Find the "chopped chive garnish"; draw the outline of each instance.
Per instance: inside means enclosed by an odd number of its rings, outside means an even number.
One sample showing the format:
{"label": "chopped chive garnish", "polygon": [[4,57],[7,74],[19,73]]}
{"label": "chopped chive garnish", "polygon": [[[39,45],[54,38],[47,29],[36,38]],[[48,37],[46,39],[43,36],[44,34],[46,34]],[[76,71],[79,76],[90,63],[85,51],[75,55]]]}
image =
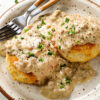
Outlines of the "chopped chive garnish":
{"label": "chopped chive garnish", "polygon": [[48,55],[54,55],[54,53],[49,50],[48,51]]}
{"label": "chopped chive garnish", "polygon": [[14,38],[17,39],[18,38],[15,34]]}
{"label": "chopped chive garnish", "polygon": [[62,85],[61,84],[60,89],[63,89],[64,87],[64,85]]}
{"label": "chopped chive garnish", "polygon": [[47,24],[45,22],[42,18],[42,24],[45,25]]}
{"label": "chopped chive garnish", "polygon": [[24,51],[22,51],[22,54],[24,54]]}
{"label": "chopped chive garnish", "polygon": [[39,61],[43,62],[45,60],[42,58],[40,58]]}
{"label": "chopped chive garnish", "polygon": [[34,53],[30,52],[28,53],[29,57],[34,57]]}
{"label": "chopped chive garnish", "polygon": [[39,42],[38,48],[43,49],[45,47],[40,43]]}
{"label": "chopped chive garnish", "polygon": [[61,89],[65,88],[64,87],[64,85],[61,81],[60,85],[61,83],[60,88]]}
{"label": "chopped chive garnish", "polygon": [[67,19],[66,17],[65,22],[68,23],[70,19],[68,17]]}
{"label": "chopped chive garnish", "polygon": [[70,30],[71,34],[75,34],[75,25],[72,25],[71,32]]}
{"label": "chopped chive garnish", "polygon": [[38,49],[38,52],[42,51],[40,50],[42,49]]}
{"label": "chopped chive garnish", "polygon": [[55,28],[52,28],[52,31],[55,32]]}
{"label": "chopped chive garnish", "polygon": [[27,28],[23,31],[28,32],[30,30]]}
{"label": "chopped chive garnish", "polygon": [[78,41],[75,43],[79,44],[82,42]]}
{"label": "chopped chive garnish", "polygon": [[59,49],[61,49],[61,46],[58,46]]}
{"label": "chopped chive garnish", "polygon": [[46,39],[49,40],[51,39],[47,36]]}
{"label": "chopped chive garnish", "polygon": [[39,29],[43,26],[37,25],[37,29]]}
{"label": "chopped chive garnish", "polygon": [[61,65],[60,64],[60,68],[63,68],[67,65],[65,64]]}
{"label": "chopped chive garnish", "polygon": [[67,85],[68,84],[69,84],[71,80],[72,79],[66,78],[65,80]]}
{"label": "chopped chive garnish", "polygon": [[21,37],[21,40],[25,39],[23,38],[25,37]]}
{"label": "chopped chive garnish", "polygon": [[66,26],[65,29],[68,29],[68,26]]}
{"label": "chopped chive garnish", "polygon": [[65,22],[61,23],[61,27],[62,26],[66,23],[63,23]]}
{"label": "chopped chive garnish", "polygon": [[60,39],[60,44],[62,41],[62,39]]}
{"label": "chopped chive garnish", "polygon": [[39,35],[44,39],[45,39],[45,35],[41,34]]}
{"label": "chopped chive garnish", "polygon": [[51,32],[48,32],[48,35],[51,35]]}
{"label": "chopped chive garnish", "polygon": [[16,5],[18,2],[18,0],[15,0]]}

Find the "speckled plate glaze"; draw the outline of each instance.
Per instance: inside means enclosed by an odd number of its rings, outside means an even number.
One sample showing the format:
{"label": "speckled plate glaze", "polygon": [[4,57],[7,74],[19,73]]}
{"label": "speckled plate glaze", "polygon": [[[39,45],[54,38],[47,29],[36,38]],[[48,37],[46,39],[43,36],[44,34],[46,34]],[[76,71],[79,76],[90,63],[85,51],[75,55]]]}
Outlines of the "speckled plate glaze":
{"label": "speckled plate glaze", "polygon": [[[20,83],[17,82],[12,80],[7,70],[6,69],[5,59],[6,58],[0,57],[0,89],[4,94],[6,96],[11,100],[15,99],[16,100],[48,100],[48,99],[42,96],[39,91],[39,87],[33,85],[29,85]],[[97,73],[95,77],[91,80],[84,84],[78,85],[77,85],[72,94],[69,98],[64,98],[59,100],[100,100],[100,60],[100,56],[97,57],[91,61],[90,62],[91,66],[95,69]],[[93,3],[86,0],[60,0],[59,2],[50,8],[38,15],[44,14],[48,12],[52,12],[56,9],[58,8],[65,12],[70,14],[74,13],[78,13],[83,16],[91,15],[98,18],[99,21],[100,19],[100,9],[98,4],[98,6],[93,4]],[[12,7],[5,12],[0,18],[0,27],[1,27],[10,20],[14,17],[19,15],[23,13],[29,6],[33,4],[35,0],[26,0],[24,1],[23,1],[17,5]],[[34,17],[33,20],[34,21],[37,17]],[[98,97],[99,99],[97,99]]]}

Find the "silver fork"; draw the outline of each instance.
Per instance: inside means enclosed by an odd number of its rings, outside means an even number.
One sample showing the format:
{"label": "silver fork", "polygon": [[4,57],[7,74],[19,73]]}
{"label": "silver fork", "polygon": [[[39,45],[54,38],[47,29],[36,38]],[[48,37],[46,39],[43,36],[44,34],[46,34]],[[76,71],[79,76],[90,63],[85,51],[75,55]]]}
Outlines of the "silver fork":
{"label": "silver fork", "polygon": [[49,7],[57,2],[59,0],[51,0],[44,5],[33,12],[32,11],[38,7],[43,1],[46,1],[44,0],[37,0],[26,12],[24,15],[20,16],[15,18],[7,24],[7,25],[0,29],[0,41],[2,41],[11,38],[9,37],[14,37],[12,36],[20,34],[23,28],[30,23],[31,18],[41,12]]}

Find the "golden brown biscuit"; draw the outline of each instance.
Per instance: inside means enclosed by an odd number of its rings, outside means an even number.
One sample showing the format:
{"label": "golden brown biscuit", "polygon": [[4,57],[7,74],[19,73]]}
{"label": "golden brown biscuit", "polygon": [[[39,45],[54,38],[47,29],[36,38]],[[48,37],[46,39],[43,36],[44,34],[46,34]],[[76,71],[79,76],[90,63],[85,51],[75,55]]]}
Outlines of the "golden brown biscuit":
{"label": "golden brown biscuit", "polygon": [[32,84],[36,84],[37,86],[38,82],[38,81],[36,77],[35,76],[31,74],[27,74],[18,70],[14,64],[14,62],[18,60],[17,57],[8,55],[6,55],[6,65],[8,66],[6,66],[10,74],[14,81],[15,80],[16,80],[23,83]]}
{"label": "golden brown biscuit", "polygon": [[69,55],[65,55],[62,50],[59,50],[60,53],[63,57],[72,62],[86,62],[92,59],[97,56],[100,52],[100,50],[97,45],[88,43],[84,45],[77,45],[71,48],[71,49],[68,54]]}

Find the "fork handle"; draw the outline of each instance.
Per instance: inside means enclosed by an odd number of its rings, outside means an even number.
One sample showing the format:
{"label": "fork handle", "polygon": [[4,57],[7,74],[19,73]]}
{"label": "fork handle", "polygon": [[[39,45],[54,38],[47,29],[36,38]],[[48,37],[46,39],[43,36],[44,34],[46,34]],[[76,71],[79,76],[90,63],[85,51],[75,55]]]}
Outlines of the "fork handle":
{"label": "fork handle", "polygon": [[29,14],[30,13],[40,5],[44,0],[37,0],[28,10]]}
{"label": "fork handle", "polygon": [[54,4],[58,1],[60,0],[50,0],[50,1],[41,7],[36,10],[32,13],[29,15],[32,17],[36,15],[44,10],[48,8]]}
{"label": "fork handle", "polygon": [[27,20],[27,26],[30,22],[30,21],[32,18],[33,17],[38,14],[44,10],[48,8],[54,4],[58,1],[60,0],[50,0],[50,1],[41,7],[37,9],[33,12],[32,12]]}
{"label": "fork handle", "polygon": [[46,9],[56,3],[58,0],[50,0],[49,2],[44,5],[40,8],[42,11]]}

